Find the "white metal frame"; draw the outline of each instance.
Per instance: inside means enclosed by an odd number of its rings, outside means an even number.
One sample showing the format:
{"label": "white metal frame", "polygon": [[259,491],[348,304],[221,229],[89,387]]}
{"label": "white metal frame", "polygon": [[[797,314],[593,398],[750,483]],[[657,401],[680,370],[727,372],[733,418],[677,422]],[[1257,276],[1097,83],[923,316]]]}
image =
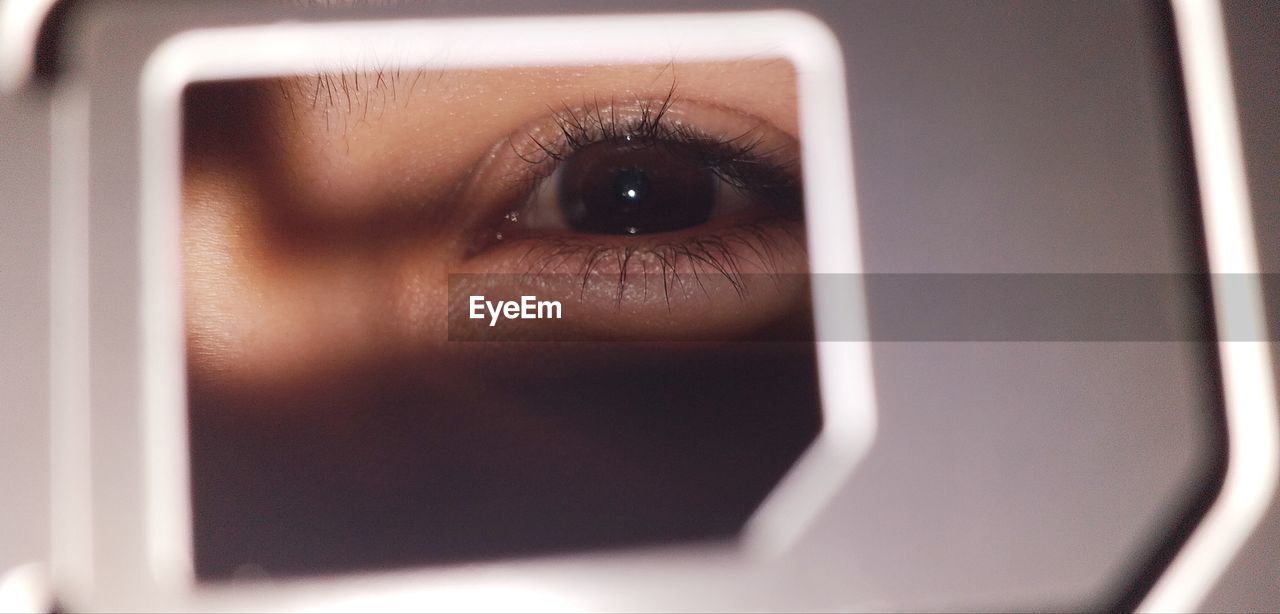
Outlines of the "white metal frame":
{"label": "white metal frame", "polygon": [[[796,11],[738,13],[517,18],[418,19],[314,24],[274,24],[191,30],[170,37],[153,50],[141,77],[141,227],[142,417],[145,458],[145,544],[147,570],[137,570],[138,586],[112,589],[112,607],[127,605],[120,596],[140,607],[308,609],[595,609],[610,607],[608,598],[554,580],[529,582],[526,562],[496,562],[458,572],[432,569],[295,581],[230,590],[194,581],[187,429],[181,261],[181,96],[188,83],[344,71],[362,59],[392,59],[403,69],[686,62],[779,56],[796,68],[810,263],[812,273],[858,273],[862,270],[843,60],[835,38],[822,22]],[[815,442],[751,519],[736,543],[668,549],[659,564],[649,551],[592,553],[586,559],[617,567],[619,576],[643,582],[637,570],[709,563],[748,584],[758,561],[781,557],[827,503],[871,445],[875,429],[875,405],[868,342],[818,342],[823,427]],[[866,330],[863,296],[815,296],[815,328],[820,340],[831,330]],[[78,570],[79,603],[101,603],[92,568]],[[92,499],[90,484],[81,479],[67,489]],[[532,567],[557,566],[559,558],[537,561]],[[111,553],[98,553],[89,560],[112,560]],[[86,469],[68,466],[68,474]]]}
{"label": "white metal frame", "polygon": [[42,25],[57,0],[0,0],[0,92],[15,92],[29,81],[36,68],[36,47]]}
{"label": "white metal frame", "polygon": [[1141,612],[1183,611],[1198,608],[1260,521],[1275,495],[1280,466],[1275,392],[1250,200],[1247,187],[1221,7],[1217,0],[1173,0],[1175,24],[1184,78],[1210,270],[1214,273],[1212,292],[1218,330],[1228,438],[1226,473],[1221,491],[1200,524],[1140,605]]}
{"label": "white metal frame", "polygon": [[[788,58],[797,67],[810,257],[814,273],[859,273],[861,263],[844,72],[837,41],[820,21],[791,11],[751,13],[501,19],[497,18],[268,25],[187,31],[156,47],[143,75],[139,106],[143,115],[141,239],[144,404],[147,534],[135,547],[146,551],[149,569],[139,570],[140,584],[115,590],[133,601],[111,606],[162,609],[592,610],[625,607],[604,589],[592,591],[580,574],[621,576],[641,590],[672,590],[689,570],[713,567],[741,587],[760,580],[759,561],[785,561],[791,545],[866,452],[875,436],[875,408],[868,342],[819,342],[824,428],[814,445],[765,503],[737,544],[565,557],[536,562],[500,562],[456,570],[419,570],[242,587],[234,592],[195,584],[192,575],[179,255],[181,93],[186,84],[201,80],[260,77],[350,68],[351,52],[394,58],[404,66],[451,67],[713,60],[762,55]],[[1224,486],[1203,520],[1140,606],[1145,611],[1190,610],[1200,604],[1265,514],[1280,476],[1275,398],[1256,251],[1220,8],[1216,0],[1173,0],[1199,183],[1217,319],[1229,445]],[[84,385],[92,371],[87,359],[88,317],[87,190],[81,171],[88,163],[79,137],[87,132],[87,92],[65,88],[55,96],[53,145],[64,183],[54,183],[53,252],[53,415],[55,434],[55,583],[76,605],[101,603],[105,588],[93,586],[94,567],[113,553],[96,553],[90,509],[105,502],[90,482],[129,467],[90,467],[88,412],[96,401]],[[815,297],[817,337],[839,320],[853,318],[866,329],[862,296]],[[683,597],[715,591],[715,582],[676,593]]]}

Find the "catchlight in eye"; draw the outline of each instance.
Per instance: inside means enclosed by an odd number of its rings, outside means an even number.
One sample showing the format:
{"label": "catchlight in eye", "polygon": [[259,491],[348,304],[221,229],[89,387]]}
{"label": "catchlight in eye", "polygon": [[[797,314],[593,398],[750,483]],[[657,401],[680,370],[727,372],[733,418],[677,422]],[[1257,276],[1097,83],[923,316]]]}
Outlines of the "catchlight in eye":
{"label": "catchlight in eye", "polygon": [[680,151],[681,145],[657,145],[637,147],[602,141],[576,153],[565,161],[560,179],[558,204],[571,230],[607,234],[644,234],[689,228],[706,222],[714,208],[718,181],[712,170],[699,165],[696,157]]}

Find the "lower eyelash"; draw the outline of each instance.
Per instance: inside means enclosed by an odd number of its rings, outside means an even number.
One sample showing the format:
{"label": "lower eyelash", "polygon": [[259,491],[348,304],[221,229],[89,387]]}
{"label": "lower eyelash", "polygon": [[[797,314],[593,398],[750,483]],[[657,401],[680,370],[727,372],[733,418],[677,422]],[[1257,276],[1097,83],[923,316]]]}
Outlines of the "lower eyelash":
{"label": "lower eyelash", "polygon": [[[616,302],[620,303],[632,284],[640,283],[647,297],[652,274],[660,274],[661,290],[669,307],[673,292],[680,292],[687,297],[690,292],[704,291],[702,276],[716,275],[727,281],[740,299],[745,300],[749,293],[743,266],[753,266],[765,271],[777,271],[784,241],[803,251],[804,245],[803,229],[796,225],[762,222],[754,222],[681,240],[672,240],[633,245],[621,244],[604,244],[586,237],[532,237],[526,240],[535,242],[519,259],[525,279],[546,275],[572,275],[579,278],[582,287],[605,276],[616,276]],[[773,272],[764,276],[775,276],[781,273]]]}

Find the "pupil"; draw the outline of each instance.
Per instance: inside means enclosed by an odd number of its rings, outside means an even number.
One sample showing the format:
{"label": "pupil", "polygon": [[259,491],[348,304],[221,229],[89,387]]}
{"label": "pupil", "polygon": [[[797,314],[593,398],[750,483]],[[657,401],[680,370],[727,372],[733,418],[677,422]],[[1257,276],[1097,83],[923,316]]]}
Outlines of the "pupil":
{"label": "pupil", "polygon": [[715,206],[718,179],[711,169],[699,162],[698,152],[678,143],[659,143],[640,146],[623,141],[603,141],[583,148],[564,161],[559,187],[559,205],[570,228],[585,233],[631,235],[673,231],[703,224],[708,220]]}
{"label": "pupil", "polygon": [[623,205],[633,207],[642,206],[649,193],[649,183],[646,173],[641,169],[632,167],[618,171],[615,181],[615,193],[617,198]]}

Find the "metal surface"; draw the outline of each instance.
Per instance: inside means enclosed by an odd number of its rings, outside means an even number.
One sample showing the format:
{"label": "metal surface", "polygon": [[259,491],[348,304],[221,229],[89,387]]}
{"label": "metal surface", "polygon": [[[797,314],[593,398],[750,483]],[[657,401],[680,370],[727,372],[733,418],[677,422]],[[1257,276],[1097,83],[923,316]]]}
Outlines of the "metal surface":
{"label": "metal surface", "polygon": [[[1211,387],[1196,347],[1177,343],[899,343],[874,349],[882,441],[802,546],[814,562],[810,568],[780,574],[761,569],[756,587],[738,596],[752,607],[939,608],[1095,606],[1108,601],[1130,574],[1132,561],[1159,539],[1171,507],[1184,500],[1206,450],[1202,421]],[[1161,48],[1151,37],[1147,10],[1129,4],[974,4],[858,3],[806,5],[839,33],[848,62],[867,269],[876,272],[1173,272],[1192,267],[1182,255],[1175,136],[1162,83]],[[46,438],[48,214],[46,210],[47,91],[0,99],[5,204],[3,285],[4,377],[0,379],[5,487],[31,506],[5,505],[3,521],[24,530],[0,532],[0,568],[45,556],[47,457]],[[131,149],[137,126],[128,104],[142,56],[165,33],[186,24],[223,23],[251,16],[255,9],[186,7],[171,14],[127,3],[99,10],[106,18],[78,51],[93,91],[111,104],[92,108],[94,156],[105,160]],[[1274,88],[1239,77],[1251,185],[1262,229],[1275,223],[1274,142]],[[1276,513],[1205,604],[1208,609],[1270,609],[1277,605]],[[1265,45],[1241,47],[1238,40],[1267,40],[1267,29],[1234,15],[1227,6],[1238,70],[1275,68]],[[114,293],[137,275],[128,262],[94,262],[95,300],[113,302],[127,316],[128,295]],[[444,6],[422,14],[572,12],[578,4],[545,2],[519,5]],[[127,369],[136,339],[101,337],[121,359],[121,371],[96,374],[94,384],[107,391],[135,375]],[[124,238],[136,227],[100,208],[92,213],[94,229],[117,227]],[[135,188],[123,177],[98,175],[94,186],[113,194],[130,195]],[[601,585],[643,608],[663,605],[620,585]],[[716,607],[687,586],[671,596],[695,607]],[[589,558],[567,564],[585,582],[597,579]],[[522,568],[535,580],[553,563],[533,561]],[[1262,241],[1263,259],[1275,271],[1274,242]],[[740,590],[709,576],[705,591]],[[450,572],[441,581],[468,579]]]}

